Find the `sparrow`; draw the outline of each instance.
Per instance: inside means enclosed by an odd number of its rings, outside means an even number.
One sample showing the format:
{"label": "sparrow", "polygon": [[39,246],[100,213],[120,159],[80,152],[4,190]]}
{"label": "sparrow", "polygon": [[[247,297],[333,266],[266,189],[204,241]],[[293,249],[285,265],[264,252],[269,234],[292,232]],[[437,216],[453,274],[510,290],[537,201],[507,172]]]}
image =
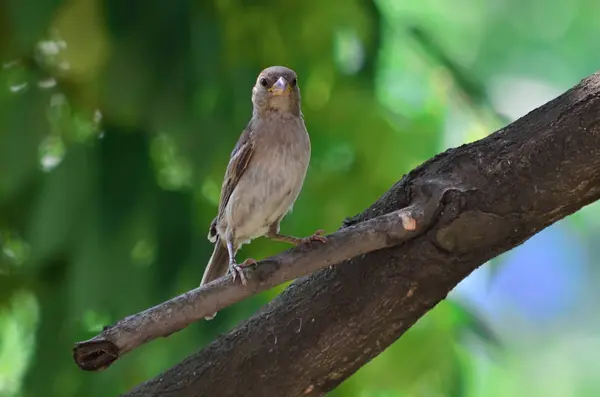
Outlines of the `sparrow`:
{"label": "sparrow", "polygon": [[[280,233],[280,222],[292,208],[303,186],[311,155],[311,145],[301,109],[301,99],[297,75],[293,70],[282,66],[270,66],[260,73],[252,90],[252,117],[240,137],[231,154],[222,185],[217,215],[210,225],[208,238],[215,246],[203,276],[200,287],[231,272],[235,281],[238,276],[242,284],[246,285],[247,281],[242,269],[247,266],[256,264],[256,260],[249,258],[239,265],[236,261],[236,254],[242,245],[263,236],[273,240],[286,242],[295,245],[317,241],[325,243],[327,239],[321,235],[323,231],[319,230],[309,237],[298,238]],[[205,319],[214,318],[215,314]]]}

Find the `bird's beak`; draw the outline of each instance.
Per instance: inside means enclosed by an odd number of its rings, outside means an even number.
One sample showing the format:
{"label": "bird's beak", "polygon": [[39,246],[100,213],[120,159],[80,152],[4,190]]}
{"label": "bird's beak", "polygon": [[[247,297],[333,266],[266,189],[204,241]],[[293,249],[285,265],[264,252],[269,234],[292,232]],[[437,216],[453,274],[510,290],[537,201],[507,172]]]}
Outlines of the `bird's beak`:
{"label": "bird's beak", "polygon": [[291,87],[287,81],[284,77],[280,77],[273,85],[269,90],[273,95],[283,95],[288,93],[291,91]]}

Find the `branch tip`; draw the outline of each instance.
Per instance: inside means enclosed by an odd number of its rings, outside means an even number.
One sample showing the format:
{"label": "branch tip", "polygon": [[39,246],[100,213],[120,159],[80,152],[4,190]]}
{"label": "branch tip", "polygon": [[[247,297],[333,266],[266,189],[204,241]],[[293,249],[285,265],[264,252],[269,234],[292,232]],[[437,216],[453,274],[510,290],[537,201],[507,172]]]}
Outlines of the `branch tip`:
{"label": "branch tip", "polygon": [[73,358],[76,364],[82,369],[88,371],[101,371],[105,369],[119,358],[119,348],[114,343],[107,340],[90,340],[76,344],[73,349]]}

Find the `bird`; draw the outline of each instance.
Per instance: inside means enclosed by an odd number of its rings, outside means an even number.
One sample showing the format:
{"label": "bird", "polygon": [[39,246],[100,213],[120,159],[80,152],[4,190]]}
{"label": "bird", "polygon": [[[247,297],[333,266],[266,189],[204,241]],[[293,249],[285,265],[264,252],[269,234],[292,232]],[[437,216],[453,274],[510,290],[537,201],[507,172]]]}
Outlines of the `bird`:
{"label": "bird", "polygon": [[[243,285],[248,285],[242,268],[258,263],[250,257],[240,264],[236,263],[236,254],[242,245],[263,236],[272,240],[286,242],[293,245],[308,244],[314,241],[327,243],[322,229],[307,237],[296,237],[280,233],[280,221],[290,212],[302,189],[311,157],[311,145],[301,108],[301,96],[296,72],[286,66],[270,66],[260,72],[252,89],[252,116],[239,138],[231,154],[222,185],[217,215],[210,224],[208,238],[215,246],[200,283],[200,287],[231,272],[234,283],[238,277]],[[204,317],[208,320],[214,318],[215,314]]]}

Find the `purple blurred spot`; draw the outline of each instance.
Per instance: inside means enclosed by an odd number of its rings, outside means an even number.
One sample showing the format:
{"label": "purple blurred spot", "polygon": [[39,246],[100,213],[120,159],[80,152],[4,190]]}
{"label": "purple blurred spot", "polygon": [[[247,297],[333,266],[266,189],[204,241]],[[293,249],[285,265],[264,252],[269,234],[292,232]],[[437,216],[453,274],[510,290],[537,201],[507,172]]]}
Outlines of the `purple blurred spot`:
{"label": "purple blurred spot", "polygon": [[501,320],[502,312],[509,310],[517,311],[516,315],[523,317],[531,322],[538,323],[554,320],[568,312],[579,296],[579,291],[587,276],[587,258],[581,243],[569,231],[569,224],[562,221],[542,231],[520,246],[498,258],[497,273],[491,276],[487,266],[483,266],[458,285],[454,293],[461,299],[465,298],[477,306],[484,314],[497,320]]}

